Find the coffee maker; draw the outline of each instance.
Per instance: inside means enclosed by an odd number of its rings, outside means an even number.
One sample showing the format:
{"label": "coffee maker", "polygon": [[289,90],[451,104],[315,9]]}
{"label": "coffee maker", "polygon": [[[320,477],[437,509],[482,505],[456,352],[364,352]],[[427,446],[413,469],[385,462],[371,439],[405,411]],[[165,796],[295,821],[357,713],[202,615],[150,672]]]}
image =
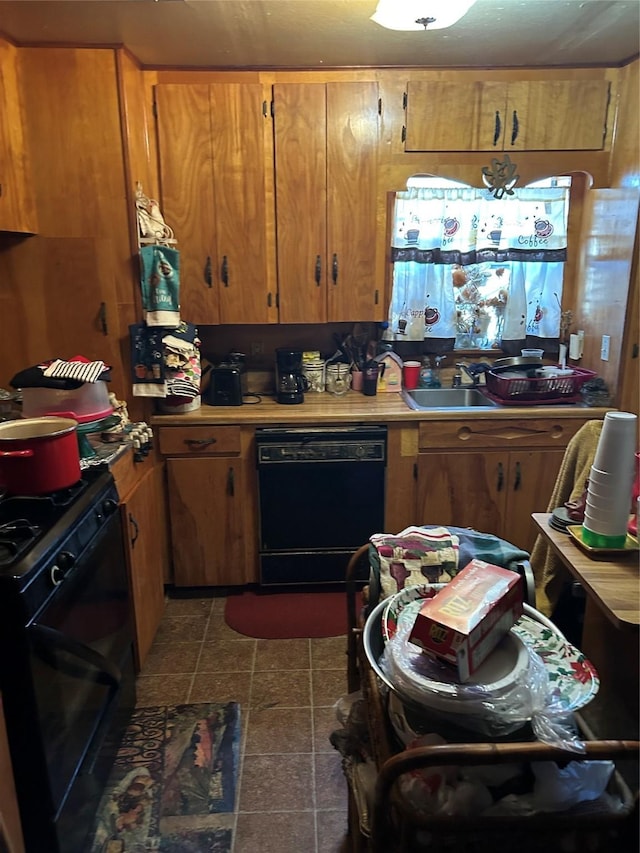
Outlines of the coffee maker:
{"label": "coffee maker", "polygon": [[302,351],[285,348],[276,348],[276,357],[275,383],[276,391],[276,402],[283,404],[298,404],[304,402],[304,391],[308,386],[306,379],[302,372],[302,361],[303,355]]}

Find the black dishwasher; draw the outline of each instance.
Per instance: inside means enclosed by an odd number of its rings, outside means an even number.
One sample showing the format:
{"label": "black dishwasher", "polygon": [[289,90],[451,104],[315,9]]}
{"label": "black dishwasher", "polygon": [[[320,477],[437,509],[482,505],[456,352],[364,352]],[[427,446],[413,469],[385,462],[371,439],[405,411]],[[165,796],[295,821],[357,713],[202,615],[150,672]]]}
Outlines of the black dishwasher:
{"label": "black dishwasher", "polygon": [[259,502],[260,577],[262,585],[299,585],[343,582],[349,556],[374,533],[384,532],[384,516],[387,430],[384,425],[320,428],[263,428],[256,431]]}

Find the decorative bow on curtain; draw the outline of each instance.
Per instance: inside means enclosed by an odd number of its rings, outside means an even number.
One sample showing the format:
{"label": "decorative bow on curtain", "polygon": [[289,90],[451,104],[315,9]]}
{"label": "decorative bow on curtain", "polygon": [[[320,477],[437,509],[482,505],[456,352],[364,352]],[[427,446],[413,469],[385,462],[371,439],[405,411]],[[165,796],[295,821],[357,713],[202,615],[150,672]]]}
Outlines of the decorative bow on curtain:
{"label": "decorative bow on curtain", "polygon": [[[469,346],[471,342],[461,340],[462,333],[471,331],[488,346],[500,346],[509,351],[516,351],[527,338],[557,339],[560,326],[563,274],[567,243],[568,188],[527,188],[514,190],[512,195],[497,200],[484,188],[422,188],[396,193],[392,239],[393,283],[389,322],[396,339],[408,341],[433,340],[435,350],[452,349],[457,338],[460,346]],[[490,314],[494,325],[488,327]]]}

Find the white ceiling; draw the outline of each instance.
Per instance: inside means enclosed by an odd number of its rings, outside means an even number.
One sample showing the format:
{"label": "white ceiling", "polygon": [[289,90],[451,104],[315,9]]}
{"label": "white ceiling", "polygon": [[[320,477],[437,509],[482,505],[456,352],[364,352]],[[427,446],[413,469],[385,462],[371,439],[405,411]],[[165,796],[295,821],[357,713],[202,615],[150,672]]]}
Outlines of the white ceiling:
{"label": "white ceiling", "polygon": [[17,44],[125,45],[145,67],[231,68],[236,67],[309,68],[366,66],[387,67],[401,66],[450,67],[616,66],[636,57],[640,51],[640,0],[478,0],[460,22],[449,29],[417,32],[389,32],[368,19],[376,9],[376,0],[65,0],[0,0],[0,31]]}

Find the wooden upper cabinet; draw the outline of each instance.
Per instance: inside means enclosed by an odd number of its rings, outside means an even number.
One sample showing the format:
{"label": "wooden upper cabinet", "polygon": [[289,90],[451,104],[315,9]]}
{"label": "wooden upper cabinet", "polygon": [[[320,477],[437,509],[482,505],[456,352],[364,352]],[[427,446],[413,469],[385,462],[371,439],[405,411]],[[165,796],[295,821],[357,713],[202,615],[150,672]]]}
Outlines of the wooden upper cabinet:
{"label": "wooden upper cabinet", "polygon": [[609,101],[609,82],[602,79],[551,79],[507,82],[497,81],[455,81],[410,82],[407,86],[404,137],[405,151],[469,151],[602,150],[605,139]]}
{"label": "wooden upper cabinet", "polygon": [[269,91],[260,84],[222,83],[218,84],[158,84],[155,90],[159,152],[162,208],[165,219],[175,232],[181,263],[181,314],[196,323],[267,323],[277,320],[274,230],[273,149]]}
{"label": "wooden upper cabinet", "polygon": [[377,292],[375,259],[377,163],[379,134],[378,101],[378,84],[374,82],[284,83],[274,85],[278,283],[280,322],[298,323],[381,319],[382,301]]}
{"label": "wooden upper cabinet", "polygon": [[23,233],[35,233],[37,229],[37,216],[28,154],[23,121],[16,48],[0,39],[0,231]]}

